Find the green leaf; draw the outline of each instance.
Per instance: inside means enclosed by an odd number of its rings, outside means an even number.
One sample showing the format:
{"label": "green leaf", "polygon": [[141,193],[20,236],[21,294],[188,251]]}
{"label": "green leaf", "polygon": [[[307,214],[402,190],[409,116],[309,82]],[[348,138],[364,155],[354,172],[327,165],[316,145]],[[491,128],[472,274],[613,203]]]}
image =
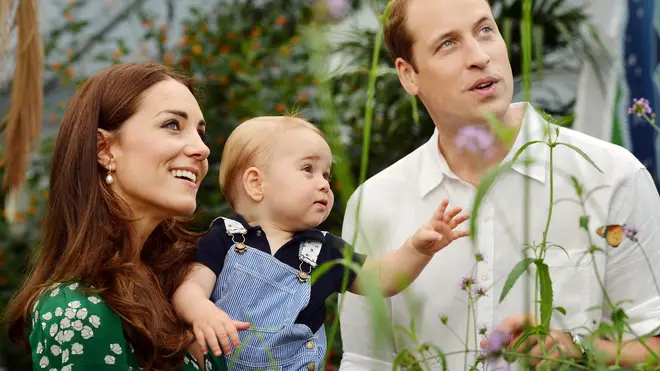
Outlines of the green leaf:
{"label": "green leaf", "polygon": [[563,314],[564,315],[566,315],[567,312],[566,312],[565,308],[561,307],[555,307],[555,310]]}
{"label": "green leaf", "polygon": [[542,325],[546,330],[549,329],[551,316],[552,316],[553,289],[548,266],[540,260],[537,260],[536,263],[540,286],[540,297],[541,301],[540,305]]}
{"label": "green leaf", "polygon": [[560,142],[556,142],[556,145],[563,145],[568,147],[574,150],[586,160],[593,166],[601,173],[604,173],[589,156],[583,151],[579,148],[573,145],[566,143]]}
{"label": "green leaf", "polygon": [[584,215],[580,217],[579,222],[580,227],[586,231],[590,230],[589,229],[589,219],[590,221],[589,215]]}
{"label": "green leaf", "polygon": [[533,258],[526,258],[519,262],[512,270],[509,274],[503,288],[499,301],[501,303],[504,299],[515,283],[518,279],[526,270],[531,263],[536,260]]}

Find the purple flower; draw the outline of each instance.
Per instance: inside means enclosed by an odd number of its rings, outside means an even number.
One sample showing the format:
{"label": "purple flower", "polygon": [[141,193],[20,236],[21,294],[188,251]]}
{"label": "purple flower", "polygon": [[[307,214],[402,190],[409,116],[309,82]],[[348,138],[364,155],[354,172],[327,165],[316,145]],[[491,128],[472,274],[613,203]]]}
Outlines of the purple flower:
{"label": "purple flower", "polygon": [[485,126],[481,125],[474,125],[470,126],[462,127],[459,131],[457,135],[455,144],[457,148],[473,153],[482,155],[486,158],[491,158],[494,154],[495,138]]}
{"label": "purple flower", "polygon": [[492,333],[487,336],[486,341],[486,347],[485,349],[487,353],[498,353],[507,347],[511,340],[511,335],[507,332],[500,329],[495,329]]}
{"label": "purple flower", "polygon": [[636,241],[636,235],[637,235],[639,231],[637,228],[629,226],[624,225],[623,228],[624,233],[626,237],[634,241]]}
{"label": "purple flower", "polygon": [[339,19],[344,17],[347,13],[350,7],[349,0],[323,0],[326,7],[330,16],[335,19]]}
{"label": "purple flower", "polygon": [[478,285],[473,289],[473,293],[476,299],[478,299],[482,297],[487,296],[487,289],[480,285]]}
{"label": "purple flower", "polygon": [[653,113],[648,100],[644,98],[633,98],[633,104],[628,110],[628,114],[633,114],[641,118],[647,115],[652,115]]}
{"label": "purple flower", "polygon": [[464,291],[469,292],[470,288],[477,283],[474,277],[470,276],[464,276],[459,282],[459,288]]}

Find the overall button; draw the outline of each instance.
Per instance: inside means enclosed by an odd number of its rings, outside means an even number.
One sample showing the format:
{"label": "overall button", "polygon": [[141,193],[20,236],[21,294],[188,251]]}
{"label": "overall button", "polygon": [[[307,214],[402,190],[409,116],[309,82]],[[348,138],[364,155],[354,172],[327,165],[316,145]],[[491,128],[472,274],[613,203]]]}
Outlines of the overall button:
{"label": "overall button", "polygon": [[316,368],[314,363],[309,363],[307,366],[307,370],[310,371],[314,371],[315,369]]}
{"label": "overall button", "polygon": [[261,236],[262,235],[262,231],[261,230],[257,230],[256,234],[257,236]]}
{"label": "overall button", "polygon": [[311,341],[307,341],[309,342],[305,342],[307,343],[305,344],[308,349],[312,349],[314,347],[314,343]]}

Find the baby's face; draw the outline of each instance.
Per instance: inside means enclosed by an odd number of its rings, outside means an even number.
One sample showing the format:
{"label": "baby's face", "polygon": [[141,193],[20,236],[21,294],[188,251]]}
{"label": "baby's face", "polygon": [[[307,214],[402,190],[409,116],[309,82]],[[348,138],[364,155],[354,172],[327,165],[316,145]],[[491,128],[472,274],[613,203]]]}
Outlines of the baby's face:
{"label": "baby's face", "polygon": [[334,204],[334,196],[329,184],[332,160],[332,156],[329,146],[321,136],[308,128],[298,128],[287,131],[281,135],[264,172],[264,196],[263,201],[269,214],[281,224],[297,230],[315,228],[327,218]]}

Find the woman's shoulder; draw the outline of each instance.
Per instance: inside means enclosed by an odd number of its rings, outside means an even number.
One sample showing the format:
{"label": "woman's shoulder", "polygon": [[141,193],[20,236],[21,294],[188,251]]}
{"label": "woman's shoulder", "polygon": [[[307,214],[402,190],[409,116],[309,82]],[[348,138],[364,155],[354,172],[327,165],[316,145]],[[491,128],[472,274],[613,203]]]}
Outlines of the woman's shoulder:
{"label": "woman's shoulder", "polygon": [[90,319],[90,315],[100,316],[109,319],[113,318],[120,319],[109,307],[103,300],[99,294],[93,293],[93,288],[87,287],[77,282],[68,282],[55,284],[45,290],[37,299],[33,307],[32,314],[33,323],[40,320],[50,320],[55,317],[67,318],[70,320],[80,319],[89,320],[92,326],[98,325],[96,318]]}

